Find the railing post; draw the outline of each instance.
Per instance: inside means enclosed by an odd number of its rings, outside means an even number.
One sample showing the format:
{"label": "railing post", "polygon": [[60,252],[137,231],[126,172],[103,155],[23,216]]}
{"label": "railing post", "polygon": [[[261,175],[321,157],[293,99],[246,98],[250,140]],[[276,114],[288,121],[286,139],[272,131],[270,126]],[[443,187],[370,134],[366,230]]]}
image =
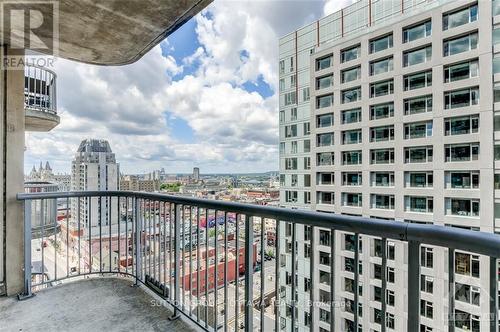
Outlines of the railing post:
{"label": "railing post", "polygon": [[408,311],[407,331],[419,331],[419,322],[420,312],[419,310],[420,304],[420,245],[417,241],[410,240],[408,243]]}
{"label": "railing post", "polygon": [[31,242],[32,238],[31,227],[31,208],[32,200],[25,200],[24,203],[24,293],[18,295],[18,300],[24,300],[33,297],[34,295],[31,290],[31,273],[32,275],[31,266]]}
{"label": "railing post", "polygon": [[246,215],[245,228],[245,272],[245,331],[253,331],[253,279],[254,269],[253,262],[254,250],[253,245],[254,241],[253,230],[253,216]]}
{"label": "railing post", "polygon": [[181,214],[181,210],[182,206],[176,203],[174,206],[175,213],[174,218],[174,265],[175,263],[174,272],[174,287],[175,291],[174,294],[174,311],[173,315],[168,320],[175,320],[180,316],[177,307],[180,302],[180,274],[179,276],[181,259],[180,254],[180,234]]}
{"label": "railing post", "polygon": [[498,293],[498,272],[497,257],[490,257],[489,260],[490,264],[489,265],[489,270],[490,278],[489,282],[490,288],[489,286],[490,301],[489,306],[490,304],[490,332],[498,332]]}
{"label": "railing post", "polygon": [[135,275],[136,279],[135,284],[137,287],[139,284],[139,280],[142,275],[142,270],[141,266],[142,262],[141,251],[141,232],[142,226],[140,212],[140,199],[136,197],[134,201],[135,211],[135,249]]}

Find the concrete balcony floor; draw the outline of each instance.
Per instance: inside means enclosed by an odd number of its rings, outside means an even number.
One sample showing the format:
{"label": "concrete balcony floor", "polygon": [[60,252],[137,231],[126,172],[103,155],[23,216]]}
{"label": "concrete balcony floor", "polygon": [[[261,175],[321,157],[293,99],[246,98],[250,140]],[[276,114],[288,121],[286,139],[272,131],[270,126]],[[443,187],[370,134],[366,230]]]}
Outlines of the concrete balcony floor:
{"label": "concrete balcony floor", "polygon": [[93,278],[70,282],[38,292],[35,297],[20,302],[15,298],[0,297],[0,331],[104,331],[195,331],[190,325],[181,319],[173,321],[168,320],[171,314],[170,310],[163,306],[154,305],[157,301],[141,287],[131,287],[132,282],[126,279],[104,278]]}

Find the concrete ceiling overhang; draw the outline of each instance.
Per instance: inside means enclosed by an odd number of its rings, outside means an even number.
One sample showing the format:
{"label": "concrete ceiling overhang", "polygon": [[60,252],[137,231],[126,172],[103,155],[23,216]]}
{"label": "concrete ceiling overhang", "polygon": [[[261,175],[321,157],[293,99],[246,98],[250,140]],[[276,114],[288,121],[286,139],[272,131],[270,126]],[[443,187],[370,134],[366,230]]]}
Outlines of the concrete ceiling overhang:
{"label": "concrete ceiling overhang", "polygon": [[[54,7],[32,7],[38,10],[41,15],[49,17],[51,9],[54,16],[49,21],[58,24],[38,24],[38,30],[33,30],[42,42],[56,36],[54,45],[55,54],[60,57],[90,64],[109,65],[122,65],[135,62],[156,45],[208,5],[213,0],[59,0]],[[27,20],[20,18],[20,22],[4,23],[1,29],[2,36],[12,38],[3,43],[12,44],[23,42],[28,45],[28,34],[18,33],[25,30]],[[27,46],[26,49],[33,49],[38,52],[51,54],[51,50],[45,51],[41,48]],[[13,1],[0,0],[3,9],[7,7]],[[20,2],[27,4],[25,8],[31,8],[30,2]],[[35,24],[38,16],[34,15]],[[31,45],[37,45],[33,41]]]}

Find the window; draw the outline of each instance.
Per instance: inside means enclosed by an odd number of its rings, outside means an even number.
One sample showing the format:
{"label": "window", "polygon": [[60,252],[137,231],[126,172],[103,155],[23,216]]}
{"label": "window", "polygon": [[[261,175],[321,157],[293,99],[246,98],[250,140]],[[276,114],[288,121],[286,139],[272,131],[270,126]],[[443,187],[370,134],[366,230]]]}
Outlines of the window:
{"label": "window", "polygon": [[470,143],[466,144],[455,144],[445,145],[445,162],[461,162],[465,161],[478,160],[479,152],[479,143]]}
{"label": "window", "polygon": [[413,50],[405,51],[403,54],[403,66],[406,67],[422,63],[424,63],[431,60],[432,56],[432,47],[431,45],[419,48]]}
{"label": "window", "polygon": [[479,128],[479,115],[469,115],[471,116],[460,117],[448,118],[444,120],[445,128],[445,136],[454,135],[460,135],[464,134],[477,133]]}
{"label": "window", "polygon": [[290,57],[290,72],[293,72],[294,70],[294,57]]}
{"label": "window", "polygon": [[362,176],[361,172],[343,172],[342,175],[342,185],[345,186],[358,186],[362,185]]}
{"label": "window", "polygon": [[420,283],[421,291],[424,292],[432,294],[433,292],[433,284],[434,278],[430,276],[422,275],[420,277]]}
{"label": "window", "polygon": [[392,78],[391,80],[383,81],[375,83],[370,84],[370,96],[371,98],[376,97],[392,94],[394,90],[394,84]]}
{"label": "window", "polygon": [[285,62],[284,60],[280,60],[279,63],[279,70],[280,74],[284,74],[285,70]]}
{"label": "window", "polygon": [[422,96],[413,98],[405,99],[404,102],[404,111],[405,115],[410,115],[428,112],[432,112],[432,95],[425,95],[427,96]]}
{"label": "window", "polygon": [[405,163],[421,163],[432,162],[433,158],[433,148],[430,146],[425,146],[423,147],[417,147],[405,148]]}
{"label": "window", "polygon": [[445,109],[452,109],[461,107],[465,107],[475,105],[477,105],[479,101],[479,87],[474,87],[472,88],[468,88],[464,89],[445,92],[444,96],[445,100]]}
{"label": "window", "polygon": [[465,330],[473,332],[480,332],[480,317],[467,312],[466,312],[456,309],[454,315],[455,326],[461,330]]}
{"label": "window", "polygon": [[357,207],[361,207],[362,205],[362,194],[358,193],[343,193],[342,196],[343,199],[342,200],[343,206]]}
{"label": "window", "polygon": [[311,148],[310,140],[304,140],[303,143],[303,152],[305,153],[310,152]]}
{"label": "window", "polygon": [[393,210],[394,208],[394,195],[388,195],[372,194],[372,209],[388,209]]}
{"label": "window", "polygon": [[493,0],[492,3],[493,16],[494,15],[499,15],[500,13],[500,2],[497,0]]}
{"label": "window", "polygon": [[330,192],[323,192],[319,191],[317,194],[317,198],[318,204],[324,204],[333,205],[334,203],[334,193]]}
{"label": "window", "polygon": [[375,149],[377,150],[372,150],[370,151],[371,157],[371,164],[390,164],[394,163],[394,149]]}
{"label": "window", "polygon": [[479,217],[479,200],[454,198],[450,198],[446,200],[446,209],[448,215],[463,216],[472,217]]}
{"label": "window", "polygon": [[477,20],[478,13],[478,9],[477,5],[472,5],[472,6],[457,10],[443,15],[443,30],[446,30],[463,25]]}
{"label": "window", "polygon": [[289,203],[297,202],[298,194],[298,192],[296,191],[285,191],[285,200],[288,204]]}
{"label": "window", "polygon": [[330,67],[332,63],[332,59],[333,57],[330,53],[330,55],[320,58],[316,60],[316,70],[322,70]]}
{"label": "window", "polygon": [[308,87],[302,89],[303,101],[309,101],[310,99],[310,88]]}
{"label": "window", "polygon": [[433,318],[433,307],[432,302],[424,300],[420,300],[420,315],[431,319]]}
{"label": "window", "polygon": [[293,92],[285,93],[284,96],[284,102],[285,106],[290,106],[288,105],[296,104],[296,94],[294,90]]}
{"label": "window", "polygon": [[343,152],[342,153],[342,165],[358,165],[362,164],[362,152],[360,151],[345,151]]}
{"label": "window", "polygon": [[332,133],[324,133],[322,134],[318,134],[317,137],[317,146],[320,147],[330,146],[334,144],[334,134]]}
{"label": "window", "polygon": [[433,132],[433,123],[432,121],[429,121],[425,122],[421,122],[409,123],[404,125],[404,138],[407,139],[413,139],[420,138],[431,137]]}
{"label": "window", "polygon": [[341,79],[342,83],[345,83],[350,82],[355,80],[360,79],[361,75],[361,67],[359,66],[352,68],[341,71]]}
{"label": "window", "polygon": [[317,118],[316,127],[319,128],[329,127],[333,125],[333,113],[327,113],[329,114],[318,115]]}
{"label": "window", "polygon": [[325,152],[323,153],[318,153],[317,156],[317,165],[320,166],[329,166],[334,164],[334,153],[332,152]]}
{"label": "window", "polygon": [[496,54],[493,57],[492,66],[493,70],[493,74],[496,74],[500,73],[500,55]]}
{"label": "window", "polygon": [[279,80],[279,91],[282,92],[284,91],[285,87],[285,81],[283,78]]}
{"label": "window", "polygon": [[290,121],[296,121],[297,119],[297,108],[295,107],[293,108],[291,108],[290,113],[291,113],[290,117]]}
{"label": "window", "polygon": [[473,33],[462,36],[450,39],[445,40],[443,43],[443,56],[449,56],[472,50],[477,48],[478,40],[478,32]]}
{"label": "window", "polygon": [[316,108],[321,108],[330,107],[333,103],[333,94],[327,94],[329,95],[325,95],[316,97]]}
{"label": "window", "polygon": [[344,63],[349,61],[354,60],[358,58],[360,54],[360,47],[358,44],[357,46],[351,47],[347,49],[342,50],[341,53],[341,63]]}
{"label": "window", "polygon": [[285,169],[288,170],[297,170],[297,158],[285,158]]}
{"label": "window", "polygon": [[330,258],[330,254],[326,252],[320,251],[319,252],[319,263],[323,265],[330,266],[331,259]]}
{"label": "window", "polygon": [[431,268],[433,268],[433,249],[429,247],[423,246],[421,246],[420,251],[420,263],[422,267]]}
{"label": "window", "polygon": [[325,246],[330,246],[330,231],[323,230],[319,230],[319,244]]}
{"label": "window", "polygon": [[298,175],[296,174],[292,174],[291,177],[291,186],[294,187],[298,185]]}
{"label": "window", "polygon": [[394,138],[394,127],[395,126],[392,125],[388,126],[383,126],[370,128],[370,141],[373,142],[377,142],[393,140]]}
{"label": "window", "polygon": [[500,43],[500,26],[496,25],[495,24],[492,35],[493,43],[495,45],[499,43]]}
{"label": "window", "polygon": [[303,129],[304,135],[309,135],[310,133],[310,122],[304,122],[303,125]]}
{"label": "window", "polygon": [[362,142],[362,131],[361,129],[357,129],[355,130],[343,131],[342,134],[342,144],[357,144]]}
{"label": "window", "polygon": [[369,42],[369,49],[370,53],[375,53],[392,47],[393,45],[393,35],[391,34],[385,36],[374,39]]}
{"label": "window", "polygon": [[429,172],[410,172],[405,174],[407,186],[413,188],[423,188],[432,187],[433,185],[433,172],[431,171]]}
{"label": "window", "polygon": [[331,74],[329,75],[317,78],[316,81],[316,88],[317,90],[327,88],[333,85],[333,75]]}
{"label": "window", "polygon": [[381,104],[373,105],[370,106],[370,120],[374,120],[392,117],[394,116],[394,104],[395,103],[391,102],[389,103],[385,103]]}
{"label": "window", "polygon": [[279,114],[279,121],[280,123],[284,123],[285,121],[285,111],[280,111]]}
{"label": "window", "polygon": [[478,59],[470,61],[462,62],[457,64],[445,66],[444,69],[444,79],[445,83],[453,82],[478,76]]}
{"label": "window", "polygon": [[379,74],[388,72],[393,70],[393,56],[389,57],[370,62],[370,74],[371,76]]}
{"label": "window", "polygon": [[294,154],[298,153],[298,145],[297,141],[292,141],[291,144],[291,153]]}
{"label": "window", "polygon": [[317,173],[317,179],[318,185],[333,185],[334,183],[334,173],[330,172],[325,172],[327,173],[319,172],[321,173]]}
{"label": "window", "polygon": [[304,204],[310,204],[311,202],[311,192],[307,191],[305,192],[304,193]]}
{"label": "window", "polygon": [[417,73],[415,74],[405,75],[404,78],[404,91],[412,90],[427,87],[432,86],[432,72],[430,69],[429,71]]}
{"label": "window", "polygon": [[500,83],[495,83],[494,86],[494,92],[493,90],[494,96],[494,102],[496,103],[500,102]]}
{"label": "window", "polygon": [[371,180],[371,185],[375,187],[390,187],[394,186],[394,172],[372,172],[371,174],[372,182]]}
{"label": "window", "polygon": [[433,211],[433,198],[431,197],[409,196],[405,196],[405,203],[406,211],[412,212],[423,213],[432,213]]}
{"label": "window", "polygon": [[361,100],[361,87],[357,87],[352,89],[342,91],[342,104],[353,102],[360,100]]}
{"label": "window", "polygon": [[285,136],[286,138],[295,137],[297,136],[297,126],[296,124],[292,124],[294,125],[285,126]]}
{"label": "window", "polygon": [[290,78],[291,83],[290,84],[291,87],[296,87],[296,75],[291,75]]}
{"label": "window", "polygon": [[471,276],[476,278],[480,278],[480,263],[478,255],[473,255],[459,252],[455,252],[455,273],[463,275]]}
{"label": "window", "polygon": [[432,27],[431,20],[427,20],[429,21],[422,22],[412,26],[403,29],[403,43],[411,42],[419,39],[427,37],[431,35]]}
{"label": "window", "polygon": [[467,303],[478,306],[480,305],[480,291],[479,287],[475,287],[470,285],[460,283],[456,282],[458,283],[455,283],[455,300]]}
{"label": "window", "polygon": [[355,109],[354,109],[342,111],[341,116],[342,124],[347,124],[352,123],[361,122],[362,117],[361,114],[361,108],[357,108]]}

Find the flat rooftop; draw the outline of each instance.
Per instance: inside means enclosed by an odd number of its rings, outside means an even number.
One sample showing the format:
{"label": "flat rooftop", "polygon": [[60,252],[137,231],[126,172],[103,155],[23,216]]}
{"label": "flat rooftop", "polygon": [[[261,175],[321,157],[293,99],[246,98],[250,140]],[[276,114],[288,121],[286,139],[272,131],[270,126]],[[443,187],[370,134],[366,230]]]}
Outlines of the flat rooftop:
{"label": "flat rooftop", "polygon": [[99,277],[70,282],[42,290],[32,298],[20,301],[15,298],[0,297],[0,331],[105,331],[196,331],[193,327],[181,319],[173,321],[167,319],[173,314],[167,307],[155,305],[154,298],[141,287],[131,287],[133,281],[122,278],[111,278]]}

